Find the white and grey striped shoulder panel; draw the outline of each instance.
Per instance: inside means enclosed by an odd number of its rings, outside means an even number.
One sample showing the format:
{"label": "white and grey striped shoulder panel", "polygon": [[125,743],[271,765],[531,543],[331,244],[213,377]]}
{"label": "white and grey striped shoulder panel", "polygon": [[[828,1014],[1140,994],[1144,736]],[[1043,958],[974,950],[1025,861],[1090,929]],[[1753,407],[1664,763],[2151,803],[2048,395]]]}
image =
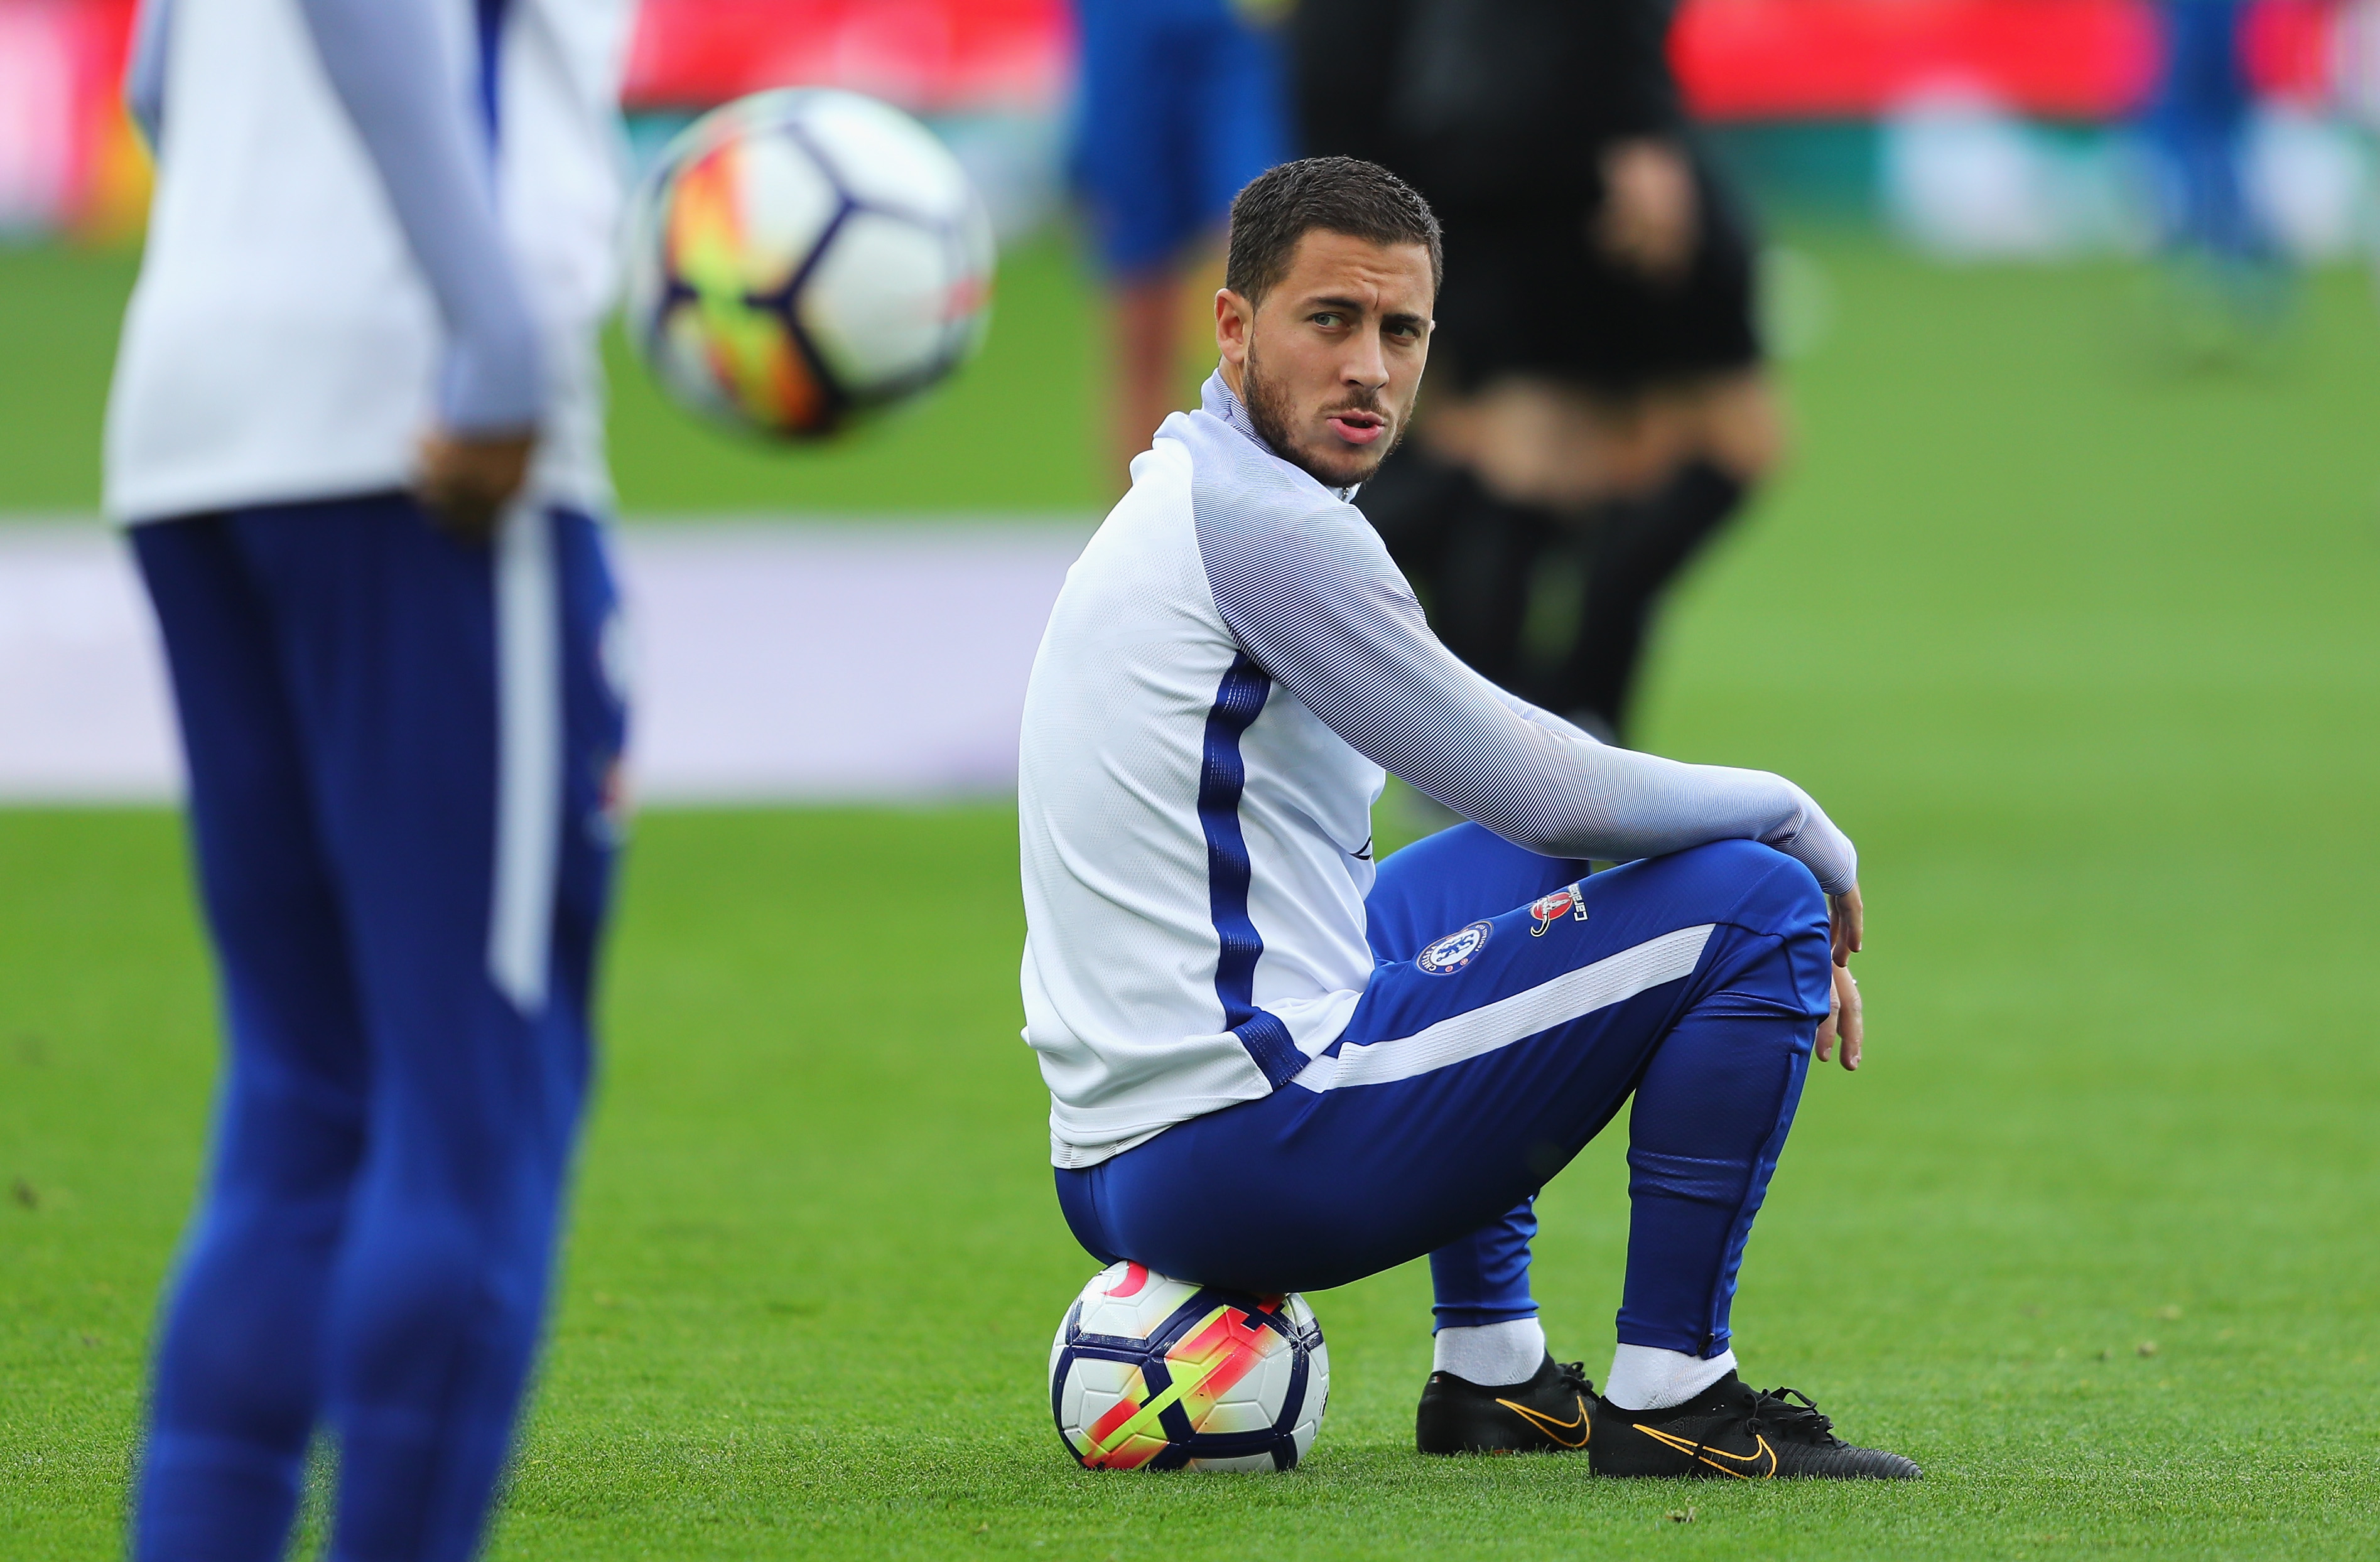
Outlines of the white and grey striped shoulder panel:
{"label": "white and grey striped shoulder panel", "polygon": [[1796,787],[1767,773],[1684,764],[1609,746],[1488,684],[1438,641],[1411,589],[1362,514],[1217,413],[1213,381],[1207,410],[1169,418],[1166,430],[1191,453],[1193,525],[1220,615],[1255,660],[1351,746],[1441,804],[1524,846],[1553,855],[1631,859],[1732,837],[1762,840],[1803,860],[1830,890],[1849,886],[1856,868],[1850,844]]}

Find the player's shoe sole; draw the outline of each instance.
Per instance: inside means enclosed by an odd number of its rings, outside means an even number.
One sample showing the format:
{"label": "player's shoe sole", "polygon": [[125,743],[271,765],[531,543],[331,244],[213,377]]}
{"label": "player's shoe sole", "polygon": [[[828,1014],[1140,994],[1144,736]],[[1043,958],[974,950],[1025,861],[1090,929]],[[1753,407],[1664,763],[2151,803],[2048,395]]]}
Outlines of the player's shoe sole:
{"label": "player's shoe sole", "polygon": [[1688,1403],[1660,1411],[1631,1411],[1599,1399],[1589,1449],[1591,1466],[1598,1475],[1755,1480],[1779,1478],[1865,1479],[1917,1479],[1923,1472],[1912,1459],[1891,1452],[1857,1447],[1833,1435],[1831,1422],[1796,1389],[1755,1392],[1732,1372]]}
{"label": "player's shoe sole", "polygon": [[1423,1454],[1500,1453],[1577,1451],[1587,1447],[1597,1402],[1592,1383],[1583,1375],[1583,1363],[1557,1363],[1548,1356],[1531,1378],[1517,1385],[1481,1386],[1447,1372],[1433,1372],[1425,1387],[1416,1415],[1416,1447]]}

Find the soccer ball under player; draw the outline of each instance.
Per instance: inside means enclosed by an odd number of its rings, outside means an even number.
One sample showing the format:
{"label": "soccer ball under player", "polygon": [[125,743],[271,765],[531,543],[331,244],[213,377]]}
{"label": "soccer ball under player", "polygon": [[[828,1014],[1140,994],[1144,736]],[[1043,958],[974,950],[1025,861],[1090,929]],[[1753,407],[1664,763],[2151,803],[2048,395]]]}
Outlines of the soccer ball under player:
{"label": "soccer ball under player", "polygon": [[[1168,418],[1055,603],[1026,697],[1020,774],[1026,1031],[1051,1094],[1051,1148],[1062,1210],[1087,1250],[1183,1279],[1269,1295],[1336,1286],[1429,1253],[1437,1293],[1438,1362],[1418,1416],[1425,1451],[1583,1447],[1604,1474],[1914,1476],[1911,1460],[1842,1443],[1806,1399],[1752,1391],[1736,1376],[1729,1319],[1738,1265],[1815,1051],[1858,1062],[1856,854],[1803,791],[1773,774],[1682,764],[1610,747],[1491,685],[1439,645],[1377,536],[1348,501],[1403,431],[1426,363],[1439,260],[1437,224],[1419,196],[1375,164],[1337,157],[1284,164],[1253,181],[1233,203],[1227,283],[1215,303],[1220,364],[1197,411]],[[1604,1394],[1548,1357],[1527,1280],[1533,1198],[1631,1096],[1632,1237],[1618,1347]],[[1369,818],[1386,769],[1469,820],[1374,865]],[[1625,865],[1588,878],[1587,858]]]}

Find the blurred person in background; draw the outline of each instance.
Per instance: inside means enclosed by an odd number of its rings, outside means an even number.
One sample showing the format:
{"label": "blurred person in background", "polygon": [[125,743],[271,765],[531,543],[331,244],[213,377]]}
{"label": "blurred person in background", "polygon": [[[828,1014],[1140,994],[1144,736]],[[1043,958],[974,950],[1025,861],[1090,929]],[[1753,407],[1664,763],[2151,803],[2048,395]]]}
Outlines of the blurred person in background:
{"label": "blurred person in background", "polygon": [[[2345,0],[2336,14],[2326,63],[2332,101],[2342,119],[2354,128],[2364,153],[2366,178],[2380,171],[2380,0]],[[2380,193],[2363,201],[2361,243],[2376,297],[2380,297]]]}
{"label": "blurred person in background", "polygon": [[1191,275],[1217,254],[1229,204],[1241,188],[1290,153],[1276,26],[1280,0],[1075,0],[1082,56],[1073,172],[1086,203],[1109,297],[1114,370],[1108,409],[1109,477],[1120,490],[1130,460],[1144,450],[1160,421],[1181,406]]}
{"label": "blurred person in background", "polygon": [[2245,54],[2248,0],[2164,0],[2156,8],[2161,42],[2159,73],[2142,122],[2156,176],[2161,244],[2176,287],[2180,324],[2187,331],[2212,333],[2216,339],[2192,345],[2213,347],[2232,331],[2269,331],[2288,300],[2288,275],[2251,198],[2246,178],[2247,138],[2256,102]]}
{"label": "blurred person in background", "polygon": [[228,1055],[204,1191],[164,1299],[131,1527],[138,1558],[262,1562],[284,1556],[315,1430],[335,1440],[339,1486],[328,1554],[346,1562],[453,1562],[475,1552],[511,1441],[542,1316],[589,1061],[589,996],[612,875],[624,708],[610,670],[615,603],[597,516],[609,503],[594,329],[609,300],[617,195],[615,84],[629,12],[616,0],[144,0],[127,91],[159,163],[148,246],[123,333],[107,424],[106,503],[129,533],[164,634],[188,763],[190,838],[220,980]]}
{"label": "blurred person in background", "polygon": [[[1666,0],[1302,0],[1293,27],[1294,94],[1306,154],[1342,153],[1380,162],[1417,186],[1444,222],[1448,283],[1437,304],[1433,378],[1410,442],[1358,500],[1427,601],[1433,624],[1451,648],[1488,677],[1607,738],[1625,739],[1645,643],[1669,583],[1730,519],[1782,454],[1783,432],[1754,319],[1754,247],[1744,221],[1694,139],[1664,50],[1670,12]],[[1549,566],[1574,552],[1583,577],[1566,644],[1531,645],[1532,597],[1560,576]]]}

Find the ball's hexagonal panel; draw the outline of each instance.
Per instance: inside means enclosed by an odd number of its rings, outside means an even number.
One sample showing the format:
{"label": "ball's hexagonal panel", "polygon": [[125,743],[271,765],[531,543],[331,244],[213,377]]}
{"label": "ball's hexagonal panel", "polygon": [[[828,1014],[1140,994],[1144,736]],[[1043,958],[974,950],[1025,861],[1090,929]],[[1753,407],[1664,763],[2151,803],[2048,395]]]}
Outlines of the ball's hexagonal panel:
{"label": "ball's hexagonal panel", "polygon": [[952,223],[980,203],[955,157],[917,121],[880,102],[854,93],[832,90],[809,90],[795,93],[805,132],[828,163],[843,188],[857,202]]}
{"label": "ball's hexagonal panel", "polygon": [[837,384],[856,399],[867,400],[914,382],[935,369],[947,350],[952,326],[975,301],[956,294],[949,248],[941,232],[909,219],[863,209],[853,212],[832,236],[795,298],[795,315]]}

